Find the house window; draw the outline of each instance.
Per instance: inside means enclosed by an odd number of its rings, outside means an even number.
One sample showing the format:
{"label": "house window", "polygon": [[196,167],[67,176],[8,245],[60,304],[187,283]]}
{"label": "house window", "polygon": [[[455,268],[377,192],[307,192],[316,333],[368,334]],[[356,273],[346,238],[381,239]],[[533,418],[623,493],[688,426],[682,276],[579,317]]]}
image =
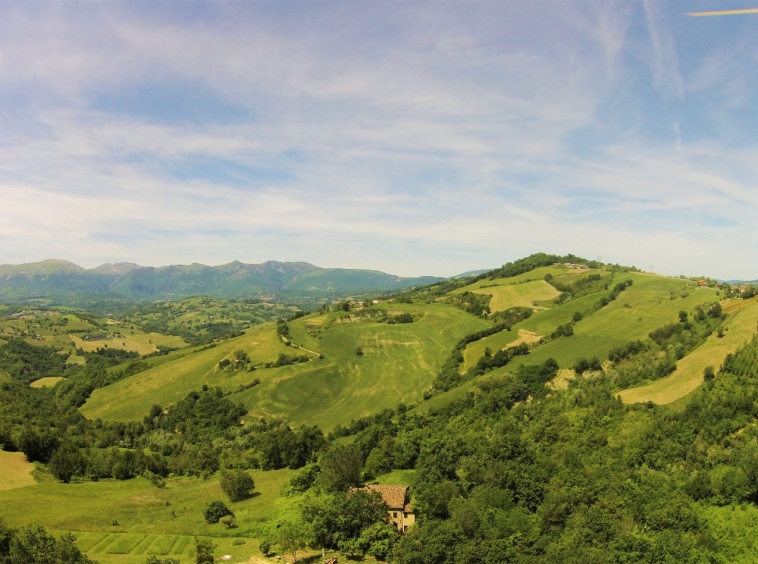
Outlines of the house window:
{"label": "house window", "polygon": [[407,532],[408,530],[408,525],[405,525],[403,528],[404,532]]}
{"label": "house window", "polygon": [[393,512],[393,518],[397,518],[398,516],[397,512]]}

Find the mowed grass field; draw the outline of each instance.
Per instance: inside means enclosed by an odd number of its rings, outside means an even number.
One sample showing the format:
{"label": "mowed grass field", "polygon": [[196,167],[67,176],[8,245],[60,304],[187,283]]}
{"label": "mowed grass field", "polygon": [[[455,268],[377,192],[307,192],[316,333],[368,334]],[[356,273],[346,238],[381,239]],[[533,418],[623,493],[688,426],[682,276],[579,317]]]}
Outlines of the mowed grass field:
{"label": "mowed grass field", "polygon": [[100,340],[84,340],[73,334],[69,336],[75,347],[80,348],[86,352],[91,352],[104,347],[137,352],[140,355],[150,354],[158,350],[157,345],[161,345],[176,348],[181,348],[188,345],[181,337],[156,333],[143,333]]}
{"label": "mowed grass field", "polygon": [[[255,416],[284,418],[295,424],[317,424],[326,431],[357,418],[395,407],[400,402],[411,403],[420,399],[435,377],[456,341],[466,334],[488,326],[489,322],[447,305],[382,305],[374,309],[386,309],[391,315],[408,311],[418,318],[411,324],[387,324],[338,313],[308,316],[289,323],[292,342],[309,350],[322,353],[325,358],[283,367],[227,373],[218,369],[218,363],[225,358],[231,358],[235,350],[244,350],[252,359],[262,362],[275,361],[279,354],[304,354],[293,347],[287,347],[277,338],[275,324],[268,324],[251,329],[242,337],[222,342],[215,348],[168,362],[107,387],[95,391],[81,410],[88,417],[122,421],[142,418],[153,404],[167,405],[183,398],[188,392],[205,384],[232,390],[257,378],[262,382],[258,386],[227,396],[231,401],[240,402]],[[362,348],[363,356],[355,355],[358,348]]]}
{"label": "mowed grass field", "polygon": [[633,403],[650,401],[662,405],[669,404],[691,393],[703,382],[703,371],[708,366],[712,366],[717,371],[726,355],[734,352],[746,344],[755,336],[758,323],[758,303],[753,302],[746,307],[739,309],[728,317],[724,324],[728,330],[724,332],[723,338],[718,338],[716,331],[698,348],[677,362],[677,369],[669,376],[645,386],[624,390],[618,394],[625,403]]}
{"label": "mowed grass field", "polygon": [[501,285],[471,290],[475,293],[487,295],[493,295],[489,304],[492,312],[504,311],[514,306],[528,307],[533,308],[533,301],[552,300],[560,294],[555,288],[543,280],[536,280],[528,282],[508,285]]}
{"label": "mowed grass field", "polygon": [[0,492],[31,485],[35,483],[31,473],[34,468],[34,464],[28,463],[24,454],[20,452],[7,452],[0,450]]}
{"label": "mowed grass field", "polygon": [[30,383],[30,386],[34,388],[52,387],[61,381],[65,379],[64,377],[45,377],[34,381]]}
{"label": "mowed grass field", "polygon": [[[64,484],[52,481],[0,492],[0,512],[7,524],[17,527],[36,522],[57,533],[72,531],[77,537],[79,547],[91,557],[105,564],[143,564],[149,554],[177,557],[183,563],[191,562],[189,555],[194,535],[211,538],[217,546],[216,556],[227,554],[233,556],[232,562],[244,562],[258,553],[258,540],[275,529],[277,521],[293,516],[294,509],[288,498],[281,498],[281,490],[294,472],[286,470],[251,473],[255,483],[255,496],[242,502],[230,503],[221,490],[217,476],[208,480],[196,478],[168,479],[166,489],[157,489],[143,478],[121,481],[110,480]],[[222,499],[234,512],[238,527],[229,530],[222,524],[208,525],[201,514],[208,502]]]}

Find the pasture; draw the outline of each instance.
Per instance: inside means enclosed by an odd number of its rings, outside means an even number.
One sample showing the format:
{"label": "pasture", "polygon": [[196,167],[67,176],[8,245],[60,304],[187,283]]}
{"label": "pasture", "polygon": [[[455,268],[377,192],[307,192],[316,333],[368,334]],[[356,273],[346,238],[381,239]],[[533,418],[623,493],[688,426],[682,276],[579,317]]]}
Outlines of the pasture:
{"label": "pasture", "polygon": [[34,465],[28,462],[24,454],[20,452],[6,452],[0,449],[0,469],[3,469],[0,473],[0,492],[31,485],[35,483],[31,473],[34,469]]}
{"label": "pasture", "polygon": [[754,302],[730,315],[724,323],[726,330],[722,339],[715,332],[699,347],[677,362],[677,368],[671,375],[647,385],[622,391],[618,394],[625,403],[634,403],[651,401],[658,404],[666,405],[686,396],[696,389],[703,381],[703,372],[706,366],[713,366],[716,371],[727,354],[732,353],[743,346],[755,336],[758,319],[758,303]]}

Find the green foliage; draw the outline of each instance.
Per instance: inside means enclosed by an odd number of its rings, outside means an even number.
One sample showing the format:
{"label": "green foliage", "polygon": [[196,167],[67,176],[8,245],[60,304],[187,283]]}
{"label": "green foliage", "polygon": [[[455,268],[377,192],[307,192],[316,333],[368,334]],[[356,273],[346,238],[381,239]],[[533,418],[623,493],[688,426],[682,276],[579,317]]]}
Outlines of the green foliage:
{"label": "green foliage", "polygon": [[179,560],[172,558],[168,558],[160,559],[154,555],[150,555],[145,562],[145,564],[180,564]]}
{"label": "green foliage", "polygon": [[23,528],[19,531],[6,526],[2,519],[0,519],[0,563],[5,564],[97,564],[80,551],[76,545],[76,538],[69,533],[65,533],[57,539],[47,532],[44,527],[37,524],[32,524]]}
{"label": "green foliage", "polygon": [[271,542],[267,539],[265,538],[260,541],[259,548],[260,551],[263,556],[267,556],[270,554],[271,550]]}
{"label": "green foliage", "polygon": [[219,522],[222,517],[229,516],[234,517],[234,513],[219,499],[208,504],[203,512],[203,516],[208,524],[214,524]]}
{"label": "green foliage", "polygon": [[207,539],[202,540],[195,536],[194,541],[193,553],[195,564],[212,564],[214,560],[213,554],[215,546],[211,540]]}
{"label": "green foliage", "polygon": [[355,491],[337,493],[329,495],[311,495],[305,499],[302,511],[303,520],[309,524],[312,532],[312,542],[318,546],[340,550],[351,555],[367,553],[369,546],[362,546],[355,544],[361,535],[374,524],[385,522],[388,516],[387,509],[380,493],[359,489]]}
{"label": "green foliage", "polygon": [[332,492],[344,491],[351,487],[359,486],[363,467],[363,455],[356,445],[352,444],[347,446],[337,445],[325,453],[320,461],[321,471],[320,482],[325,491]]}
{"label": "green foliage", "polygon": [[57,349],[46,346],[37,346],[29,344],[20,338],[9,338],[4,346],[0,346],[0,368],[12,376],[27,383],[48,376],[61,376],[66,369],[66,358],[58,353]]}
{"label": "green foliage", "polygon": [[221,476],[220,485],[223,490],[232,502],[236,502],[241,501],[250,497],[254,488],[254,482],[252,478],[247,472],[240,470],[235,470],[231,471],[224,471]]}

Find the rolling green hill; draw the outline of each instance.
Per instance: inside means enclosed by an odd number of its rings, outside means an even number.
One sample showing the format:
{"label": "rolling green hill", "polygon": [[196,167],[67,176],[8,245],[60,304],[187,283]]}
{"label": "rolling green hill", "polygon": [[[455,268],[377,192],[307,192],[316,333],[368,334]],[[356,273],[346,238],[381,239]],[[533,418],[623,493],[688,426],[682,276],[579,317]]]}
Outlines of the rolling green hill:
{"label": "rolling green hill", "polygon": [[[328,430],[336,426],[398,404],[418,402],[435,377],[453,344],[464,335],[488,326],[488,322],[451,307],[442,305],[383,304],[371,308],[370,312],[394,315],[407,311],[417,317],[413,324],[382,324],[372,317],[340,312],[306,316],[289,323],[292,341],[309,352],[286,346],[277,336],[275,325],[270,323],[250,329],[244,336],[225,341],[213,348],[195,353],[161,365],[94,392],[81,411],[88,417],[122,421],[141,419],[153,404],[167,405],[178,401],[189,391],[205,385],[216,386],[232,391],[259,378],[260,384],[230,395],[229,400],[243,403],[252,415],[284,418],[296,424],[317,424]],[[305,354],[313,358],[309,362],[271,368],[227,372],[219,369],[219,362],[232,358],[237,350],[243,351],[258,365],[276,361],[279,355]],[[362,355],[355,354],[358,348],[362,349]],[[314,358],[323,353],[324,359]]]}

